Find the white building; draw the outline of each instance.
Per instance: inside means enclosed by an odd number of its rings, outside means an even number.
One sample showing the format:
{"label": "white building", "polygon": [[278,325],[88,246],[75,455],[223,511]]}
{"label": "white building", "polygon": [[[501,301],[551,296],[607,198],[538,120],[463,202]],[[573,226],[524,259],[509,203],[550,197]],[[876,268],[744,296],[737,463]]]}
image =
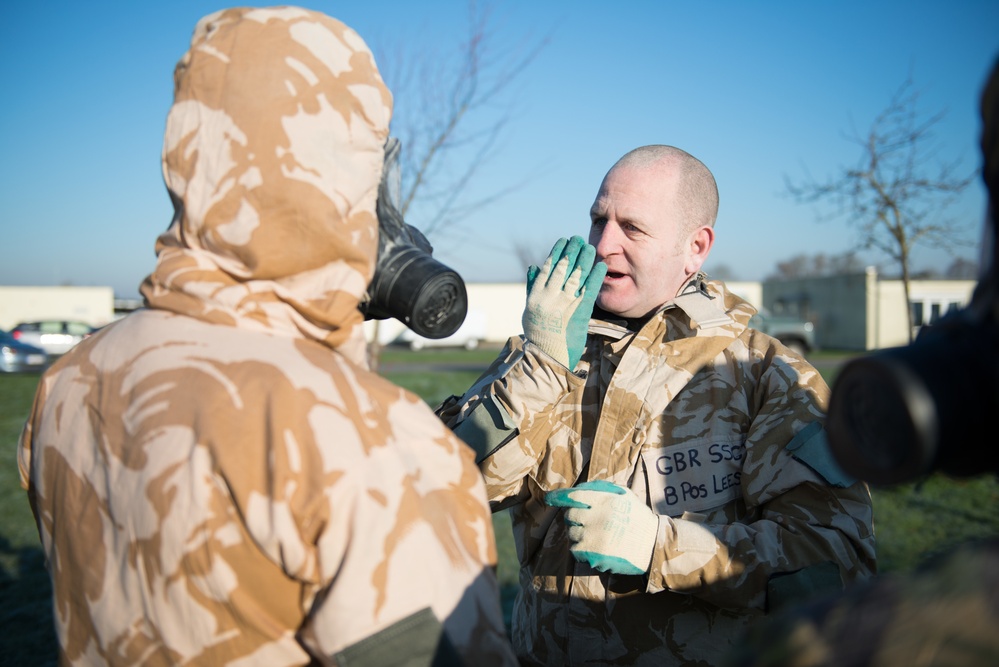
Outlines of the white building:
{"label": "white building", "polygon": [[[872,267],[863,273],[833,276],[756,282],[729,282],[728,288],[758,308],[763,306],[776,315],[793,315],[814,322],[817,346],[828,349],[869,350],[906,344],[908,340],[904,297],[901,280],[882,280]],[[94,326],[102,326],[116,319],[114,294],[112,287],[24,287],[0,286],[0,328],[7,330],[24,321],[59,319],[81,321]],[[460,337],[475,337],[479,342],[500,343],[522,331],[521,320],[526,298],[526,284],[519,283],[470,283],[466,285],[469,315]],[[970,280],[912,280],[910,302],[916,327],[931,323],[952,309],[966,306],[977,282]],[[403,324],[391,319],[378,322],[378,338],[384,345],[396,340],[407,330]],[[375,322],[366,322],[369,340],[373,338]]]}
{"label": "white building", "polygon": [[[455,336],[445,340],[461,346],[466,340],[474,338],[478,342],[500,343],[522,332],[521,320],[526,298],[526,283],[467,283],[468,313],[465,323]],[[404,324],[394,319],[377,321],[367,321],[365,325],[368,340],[372,341],[377,327],[379,343],[385,345],[404,339],[412,338]]]}
{"label": "white building", "polygon": [[[908,342],[904,293],[901,280],[883,280],[872,267],[862,273],[845,275],[755,282],[734,281],[725,283],[731,291],[758,308],[764,307],[775,315],[791,315],[810,321],[815,325],[816,343],[819,348],[862,351],[902,345]],[[488,343],[501,343],[522,332],[521,320],[526,298],[526,285],[522,283],[466,284],[469,302],[469,324],[455,337],[455,344],[461,344],[469,335]],[[912,280],[910,286],[915,328],[931,323],[950,310],[967,305],[976,284],[973,280]],[[384,320],[379,325],[379,339],[386,345],[404,335],[405,326],[394,320]],[[370,341],[373,322],[368,322]]]}
{"label": "white building", "polygon": [[872,266],[863,273],[833,276],[766,281],[763,285],[763,303],[772,313],[792,315],[811,321],[815,325],[816,343],[819,348],[865,351],[908,344],[906,308],[912,308],[914,329],[934,322],[949,311],[968,305],[977,282],[972,280],[910,280],[910,303],[906,304],[902,280],[895,279],[882,280]]}
{"label": "white building", "polygon": [[97,327],[110,323],[115,318],[114,309],[114,295],[112,287],[52,286],[0,286],[0,329],[8,330],[23,322],[43,320],[60,320],[79,321]]}

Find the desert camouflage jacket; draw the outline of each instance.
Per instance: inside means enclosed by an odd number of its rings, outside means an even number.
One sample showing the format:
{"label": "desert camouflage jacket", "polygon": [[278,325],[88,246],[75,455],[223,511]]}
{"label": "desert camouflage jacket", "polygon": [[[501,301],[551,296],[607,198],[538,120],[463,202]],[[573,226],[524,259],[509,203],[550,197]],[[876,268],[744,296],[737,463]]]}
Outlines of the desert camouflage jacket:
{"label": "desert camouflage jacket", "polygon": [[163,153],[164,177],[177,211],[173,223],[157,242],[157,267],[141,287],[147,307],[104,329],[58,361],[43,377],[19,447],[19,464],[53,579],[55,620],[63,665],[380,665],[399,658],[426,665],[432,656],[461,656],[467,665],[515,664],[502,622],[494,573],[496,552],[484,486],[472,454],[419,399],[368,371],[358,304],[372,276],[377,245],[375,205],[392,102],[366,46],[350,28],[321,14],[287,8],[227,10],[202,19],[175,73],[175,101],[168,118]]}
{"label": "desert camouflage jacket", "polygon": [[[635,332],[622,322],[591,320],[587,347],[574,375],[522,338],[513,338],[492,366],[462,398],[445,401],[437,413],[477,451],[493,508],[513,507],[514,534],[521,566],[521,590],[514,610],[512,638],[524,663],[579,665],[714,665],[752,619],[793,599],[869,576],[875,568],[870,494],[864,485],[845,478],[832,461],[822,427],[828,388],[816,370],[773,339],[745,326],[755,309],[717,283],[698,278]],[[570,555],[561,513],[543,503],[545,493],[589,480],[607,480],[632,489],[661,517],[656,547],[648,576],[624,576],[596,572]]]}

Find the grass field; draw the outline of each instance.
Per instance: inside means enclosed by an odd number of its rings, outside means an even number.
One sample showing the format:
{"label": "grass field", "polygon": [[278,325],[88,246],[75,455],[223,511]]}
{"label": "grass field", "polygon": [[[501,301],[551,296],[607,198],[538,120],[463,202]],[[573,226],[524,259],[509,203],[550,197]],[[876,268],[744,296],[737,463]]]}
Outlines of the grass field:
{"label": "grass field", "polygon": [[[41,554],[37,533],[24,492],[20,487],[16,462],[16,441],[29,411],[38,378],[34,376],[0,375],[0,601],[0,664],[23,665],[56,665],[49,595],[51,590]],[[919,483],[873,490],[880,571],[895,572],[911,570],[926,558],[964,540],[999,535],[999,483],[990,475],[959,482],[935,475]],[[381,358],[383,375],[435,405],[452,393],[461,394],[493,358],[497,350],[455,351],[433,349],[416,352],[386,349]],[[510,517],[505,513],[494,516],[500,559],[499,574],[505,605],[509,606],[516,589],[516,559],[510,534]],[[821,352],[812,360],[827,379],[831,382],[842,355]]]}

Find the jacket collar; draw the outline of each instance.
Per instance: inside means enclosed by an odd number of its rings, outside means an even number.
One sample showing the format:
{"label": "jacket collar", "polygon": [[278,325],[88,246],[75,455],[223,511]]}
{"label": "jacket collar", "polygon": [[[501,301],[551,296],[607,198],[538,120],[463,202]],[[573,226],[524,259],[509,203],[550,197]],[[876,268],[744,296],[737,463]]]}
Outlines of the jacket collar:
{"label": "jacket collar", "polygon": [[691,320],[690,325],[697,329],[706,329],[735,324],[736,320],[726,311],[724,299],[709,290],[707,276],[699,272],[682,288],[677,296],[663,305],[651,315],[643,318],[623,318],[595,306],[589,328],[590,333],[619,339],[630,333],[636,333],[652,320],[669,317],[676,308],[681,311]]}

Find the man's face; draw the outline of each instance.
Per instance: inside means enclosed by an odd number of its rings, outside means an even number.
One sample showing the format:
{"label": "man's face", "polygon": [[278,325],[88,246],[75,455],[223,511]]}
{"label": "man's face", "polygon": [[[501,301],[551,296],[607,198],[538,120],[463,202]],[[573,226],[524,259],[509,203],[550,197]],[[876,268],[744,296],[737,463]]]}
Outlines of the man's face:
{"label": "man's face", "polygon": [[668,166],[639,167],[620,165],[613,168],[606,176],[591,208],[591,225],[588,242],[596,247],[597,259],[606,263],[608,270],[596,303],[607,312],[630,318],[645,316],[673,298],[699,266],[692,270],[690,244],[687,237],[680,239],[683,228],[676,199],[676,179],[669,176]]}

